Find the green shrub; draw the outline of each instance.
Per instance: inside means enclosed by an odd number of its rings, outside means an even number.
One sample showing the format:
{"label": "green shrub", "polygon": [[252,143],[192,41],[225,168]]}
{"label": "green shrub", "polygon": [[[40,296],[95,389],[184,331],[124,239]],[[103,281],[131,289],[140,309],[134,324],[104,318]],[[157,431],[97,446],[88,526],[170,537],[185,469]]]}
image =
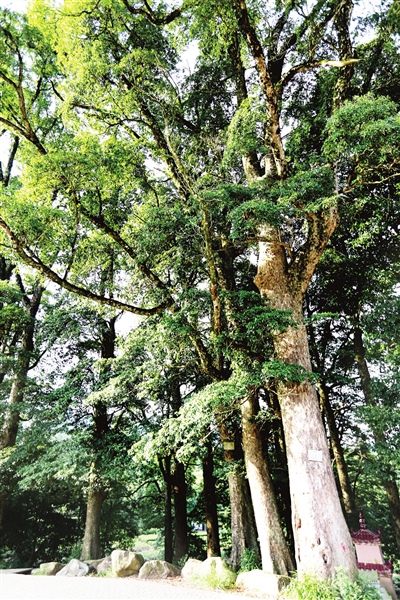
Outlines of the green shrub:
{"label": "green shrub", "polygon": [[257,569],[261,569],[261,565],[259,559],[256,554],[256,553],[253,549],[245,548],[241,557],[241,563],[239,572],[244,572],[251,571]]}
{"label": "green shrub", "polygon": [[333,581],[329,581],[323,580],[314,575],[306,575],[300,580],[295,578],[285,591],[283,597],[292,600],[381,600],[381,596],[377,590],[368,582],[359,577],[354,580],[350,579],[343,569],[338,569],[335,577]]}

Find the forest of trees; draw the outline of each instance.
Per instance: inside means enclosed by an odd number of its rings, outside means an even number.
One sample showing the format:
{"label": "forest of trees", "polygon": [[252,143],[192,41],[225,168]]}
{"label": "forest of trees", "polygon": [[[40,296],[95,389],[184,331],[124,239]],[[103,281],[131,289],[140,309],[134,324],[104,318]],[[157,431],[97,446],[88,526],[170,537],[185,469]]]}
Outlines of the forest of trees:
{"label": "forest of trees", "polygon": [[[356,568],[349,527],[358,528],[358,510],[363,509],[369,529],[381,529],[385,556],[399,566],[400,550],[400,236],[400,9],[398,0],[354,5],[353,0],[31,0],[26,14],[0,9],[0,345],[0,564],[21,565],[60,559],[77,550],[83,559],[98,558],[116,547],[130,548],[137,534],[155,527],[163,540],[165,560],[181,564],[185,557],[227,556],[237,570],[247,550],[270,573],[313,572],[326,579],[342,566],[352,574]],[[192,531],[198,523],[206,523],[206,541]]]}

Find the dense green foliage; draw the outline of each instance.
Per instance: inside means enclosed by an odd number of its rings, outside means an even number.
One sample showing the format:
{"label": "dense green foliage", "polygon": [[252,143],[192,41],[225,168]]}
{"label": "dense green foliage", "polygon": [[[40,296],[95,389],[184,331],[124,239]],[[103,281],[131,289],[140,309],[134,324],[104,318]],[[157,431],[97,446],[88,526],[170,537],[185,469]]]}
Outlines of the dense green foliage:
{"label": "dense green foliage", "polygon": [[[86,501],[93,489],[103,495],[101,541],[104,551],[135,545],[135,535],[154,527],[167,542],[168,494],[178,487],[178,465],[183,465],[189,535],[187,554],[205,557],[205,540],[193,530],[206,519],[202,465],[212,454],[222,553],[231,554],[228,474],[244,471],[240,414],[242,402],[256,392],[259,408],[256,417],[287,543],[292,546],[288,476],[277,388],[310,382],[317,387],[333,459],[338,467],[334,444],[342,449],[354,505],[346,514],[350,525],[357,526],[356,508],[363,508],[370,529],[381,529],[385,556],[399,560],[400,544],[393,527],[394,514],[384,493],[386,482],[399,483],[400,406],[398,398],[399,380],[400,86],[399,37],[396,1],[351,22],[352,56],[344,56],[339,2],[248,2],[247,38],[239,0],[185,1],[179,9],[167,2],[115,0],[34,0],[25,16],[3,9],[0,18],[0,120],[8,153],[0,168],[0,423],[5,441],[10,413],[16,417],[15,441],[0,444],[1,495],[5,498],[0,554],[7,565],[62,559],[75,554],[84,534]],[[277,229],[288,265],[302,264],[326,214],[338,210],[341,220],[329,240],[310,283],[304,303],[314,372],[276,358],[273,342],[293,325],[291,310],[273,307],[254,284],[258,246],[268,227]],[[273,117],[249,38],[253,30],[262,41],[275,90],[287,161],[281,175],[271,128]],[[374,597],[339,575],[332,585],[309,580],[313,593],[295,588],[300,598],[335,598]],[[221,429],[241,452],[225,463]],[[246,547],[242,570],[257,565],[257,557]],[[11,400],[15,381],[23,381],[22,396]],[[32,306],[39,287],[42,293],[34,314]]]}

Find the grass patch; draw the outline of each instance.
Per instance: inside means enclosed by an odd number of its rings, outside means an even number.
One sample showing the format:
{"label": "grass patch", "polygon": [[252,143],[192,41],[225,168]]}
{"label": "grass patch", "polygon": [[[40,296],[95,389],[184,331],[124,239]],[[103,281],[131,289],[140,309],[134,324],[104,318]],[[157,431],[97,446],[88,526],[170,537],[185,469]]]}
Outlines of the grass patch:
{"label": "grass patch", "polygon": [[135,536],[133,550],[141,554],[145,560],[164,560],[164,540],[163,536],[159,530],[151,530],[136,537]]}
{"label": "grass patch", "polygon": [[281,596],[282,600],[382,600],[382,596],[377,589],[371,586],[371,582],[365,580],[359,577],[354,580],[350,579],[342,569],[338,569],[335,577],[332,581],[328,581],[321,579],[314,575],[304,575],[301,580],[294,578],[290,584],[284,591]]}
{"label": "grass patch", "polygon": [[222,577],[216,573],[211,573],[207,575],[193,575],[189,580],[194,586],[201,588],[210,588],[222,590],[227,590],[235,588],[235,582],[229,577]]}

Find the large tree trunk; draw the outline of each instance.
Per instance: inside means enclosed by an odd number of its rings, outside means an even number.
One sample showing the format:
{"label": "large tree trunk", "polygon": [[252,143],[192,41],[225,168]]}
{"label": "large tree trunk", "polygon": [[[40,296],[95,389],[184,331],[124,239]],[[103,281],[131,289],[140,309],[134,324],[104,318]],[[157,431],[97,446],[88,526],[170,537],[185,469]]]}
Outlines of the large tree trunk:
{"label": "large tree trunk", "polygon": [[[368,366],[365,355],[366,353],[363,341],[362,331],[357,321],[354,330],[354,340],[355,356],[365,400],[366,406],[375,406],[375,401],[371,389],[371,379]],[[387,496],[396,543],[400,553],[400,502],[398,485],[394,476],[389,477],[385,476],[381,476],[381,481]],[[386,446],[386,440],[384,434],[375,427],[371,426],[372,432],[376,445]]]}
{"label": "large tree trunk", "polygon": [[88,494],[86,514],[85,529],[83,544],[82,546],[81,559],[83,561],[102,558],[102,553],[100,539],[100,534],[101,512],[103,503],[106,497],[106,493],[101,489],[96,489],[96,475],[94,472],[90,482],[90,488]]}
{"label": "large tree trunk", "polygon": [[[288,374],[285,379],[278,382],[277,389],[285,435],[292,506],[292,517],[295,546],[295,556],[299,574],[314,572],[325,578],[334,576],[336,567],[343,566],[351,573],[355,572],[356,564],[352,541],[342,511],[331,464],[327,441],[319,407],[316,391],[309,381],[296,382],[296,377]],[[303,320],[302,307],[303,297],[311,276],[328,239],[336,224],[336,214],[321,215],[318,220],[309,223],[309,245],[298,264],[288,265],[283,247],[278,232],[270,226],[263,229],[256,283],[263,295],[268,298],[273,308],[291,311],[294,324],[282,333],[274,332],[273,337],[276,358],[289,366],[298,365],[310,373],[311,369],[307,335]]]}
{"label": "large tree trunk", "polygon": [[216,501],[215,480],[213,472],[213,456],[211,444],[209,441],[207,444],[207,453],[202,460],[203,473],[204,491],[205,513],[207,537],[207,557],[220,556],[220,546],[218,520]]}
{"label": "large tree trunk", "polygon": [[[335,460],[336,467],[344,508],[347,515],[352,521],[356,518],[356,508],[353,490],[351,484],[338,430],[335,417],[329,398],[328,391],[325,384],[321,382],[318,385],[319,394],[329,430],[330,440],[333,456]],[[352,524],[356,525],[356,521]]]}
{"label": "large tree trunk", "polygon": [[263,456],[262,441],[258,426],[254,420],[259,410],[256,390],[251,392],[246,400],[241,402],[242,422],[242,437],[247,475],[249,483],[260,545],[263,570],[272,573],[287,575],[294,570],[294,565],[285,541],[277,508],[274,490],[268,466]]}

